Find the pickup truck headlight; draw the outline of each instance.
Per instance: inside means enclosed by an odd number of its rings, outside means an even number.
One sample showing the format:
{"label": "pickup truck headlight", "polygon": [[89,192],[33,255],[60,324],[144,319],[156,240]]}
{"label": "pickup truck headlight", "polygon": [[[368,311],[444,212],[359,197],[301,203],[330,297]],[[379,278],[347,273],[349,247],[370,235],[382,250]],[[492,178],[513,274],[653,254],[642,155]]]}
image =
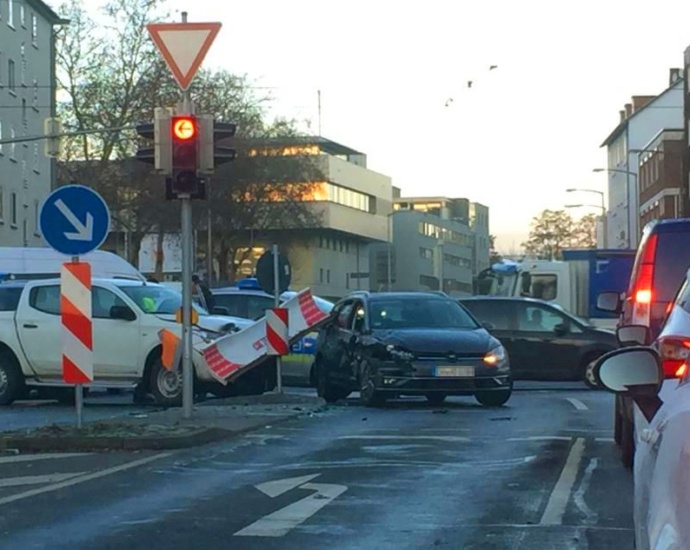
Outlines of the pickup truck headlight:
{"label": "pickup truck headlight", "polygon": [[414,354],[407,351],[399,348],[394,345],[390,344],[386,346],[387,352],[392,356],[397,359],[404,361],[410,361],[414,359]]}
{"label": "pickup truck headlight", "polygon": [[484,356],[483,360],[485,364],[492,367],[497,366],[502,363],[506,360],[506,353],[505,349],[502,345],[498,345],[492,349]]}

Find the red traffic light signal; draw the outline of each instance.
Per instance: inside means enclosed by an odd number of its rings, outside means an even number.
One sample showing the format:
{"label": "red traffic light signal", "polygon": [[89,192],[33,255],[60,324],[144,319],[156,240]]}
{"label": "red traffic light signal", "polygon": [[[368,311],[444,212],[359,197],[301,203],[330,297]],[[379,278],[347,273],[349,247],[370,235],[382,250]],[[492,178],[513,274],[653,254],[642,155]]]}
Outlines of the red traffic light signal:
{"label": "red traffic light signal", "polygon": [[172,118],[172,136],[175,141],[190,141],[197,137],[198,133],[197,122],[195,117],[187,116],[177,116]]}

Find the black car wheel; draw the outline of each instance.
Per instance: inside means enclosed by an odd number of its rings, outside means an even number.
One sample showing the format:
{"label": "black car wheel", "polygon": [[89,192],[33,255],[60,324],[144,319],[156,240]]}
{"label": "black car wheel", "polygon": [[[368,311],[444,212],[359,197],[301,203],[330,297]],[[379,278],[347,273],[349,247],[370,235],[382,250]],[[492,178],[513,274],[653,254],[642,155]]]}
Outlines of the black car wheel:
{"label": "black car wheel", "polygon": [[376,390],[373,374],[370,365],[366,362],[364,362],[361,367],[360,386],[360,394],[363,404],[369,407],[379,407],[384,405],[386,401],[386,396],[383,392]]}
{"label": "black car wheel", "polygon": [[505,389],[501,390],[497,390],[478,392],[475,395],[476,400],[482,405],[488,407],[499,407],[505,404],[510,398],[512,393],[512,389]]}
{"label": "black car wheel", "polygon": [[17,360],[10,351],[0,352],[0,405],[11,405],[16,399],[20,397],[24,390],[24,378]]}

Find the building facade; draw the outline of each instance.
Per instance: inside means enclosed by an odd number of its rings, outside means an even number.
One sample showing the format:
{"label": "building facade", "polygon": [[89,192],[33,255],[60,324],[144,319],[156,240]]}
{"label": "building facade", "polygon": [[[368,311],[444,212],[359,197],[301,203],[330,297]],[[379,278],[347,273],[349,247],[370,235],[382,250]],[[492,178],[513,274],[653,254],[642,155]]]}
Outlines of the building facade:
{"label": "building facade", "polygon": [[482,269],[489,266],[489,238],[488,207],[463,199],[454,199],[442,197],[396,197],[394,201],[394,210],[390,217],[390,242],[386,245],[372,246],[372,264],[374,268],[374,279],[378,290],[441,290],[454,295],[471,294],[473,277]]}
{"label": "building facade", "polygon": [[671,69],[668,88],[656,96],[634,96],[620,113],[620,122],[602,144],[608,151],[608,207],[606,224],[608,248],[636,248],[642,231],[639,222],[640,194],[638,177],[639,155],[643,153],[646,146],[659,132],[666,128],[678,128],[683,126],[683,97],[684,81],[681,69]]}
{"label": "building facade", "polygon": [[1,141],[43,134],[44,120],[55,115],[55,62],[54,25],[66,24],[41,0],[6,0],[0,2],[0,246],[43,246],[44,242],[39,232],[38,217],[41,203],[51,191],[55,175],[54,161],[44,155],[44,144],[39,141],[1,143]]}
{"label": "building facade", "polygon": [[659,219],[682,217],[683,213],[683,205],[686,201],[687,191],[683,184],[683,157],[686,148],[683,129],[668,129],[660,131],[644,148],[645,152],[641,153],[638,167],[640,195],[639,200],[639,225],[642,229],[647,223]]}

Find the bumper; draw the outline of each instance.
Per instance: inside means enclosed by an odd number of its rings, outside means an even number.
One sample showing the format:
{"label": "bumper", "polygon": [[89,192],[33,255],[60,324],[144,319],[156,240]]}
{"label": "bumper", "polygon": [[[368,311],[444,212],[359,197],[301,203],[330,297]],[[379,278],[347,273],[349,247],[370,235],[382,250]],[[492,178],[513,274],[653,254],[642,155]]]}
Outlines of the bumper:
{"label": "bumper", "polygon": [[376,377],[375,387],[378,391],[409,395],[422,395],[435,392],[440,392],[450,395],[472,395],[479,391],[493,391],[508,390],[512,388],[511,376],[506,373],[497,374],[493,376],[480,376],[472,378],[418,377],[409,377],[391,374],[383,374]]}

